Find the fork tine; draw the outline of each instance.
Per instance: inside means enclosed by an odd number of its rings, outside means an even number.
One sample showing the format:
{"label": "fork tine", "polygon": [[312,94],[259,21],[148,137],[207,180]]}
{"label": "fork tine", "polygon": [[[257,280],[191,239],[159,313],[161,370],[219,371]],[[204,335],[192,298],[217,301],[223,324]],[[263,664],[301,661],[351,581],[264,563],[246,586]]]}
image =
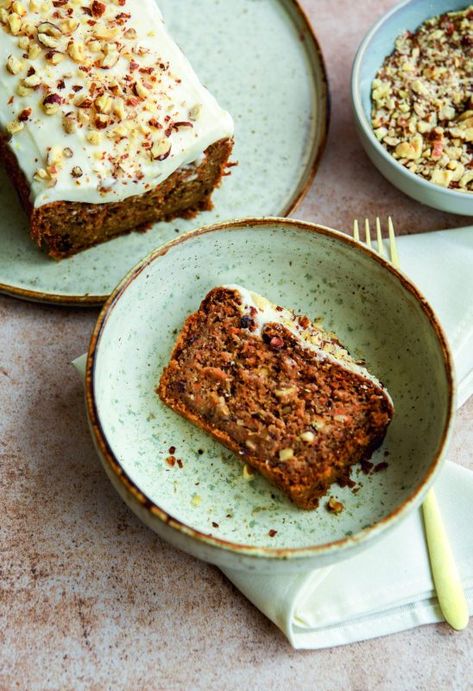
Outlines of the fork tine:
{"label": "fork tine", "polygon": [[390,249],[391,261],[395,268],[400,269],[400,262],[397,247],[395,236],[393,223],[391,218],[389,215],[388,220],[388,226]]}
{"label": "fork tine", "polygon": [[353,229],[353,235],[354,239],[356,242],[360,242],[359,228],[358,219],[356,219],[354,220]]}
{"label": "fork tine", "polygon": [[370,227],[369,220],[367,217],[365,220],[365,241],[367,246],[371,249],[372,247],[370,233]]}
{"label": "fork tine", "polygon": [[376,229],[377,241],[378,251],[379,255],[384,257],[385,255],[381,230],[381,226],[379,217],[376,217]]}

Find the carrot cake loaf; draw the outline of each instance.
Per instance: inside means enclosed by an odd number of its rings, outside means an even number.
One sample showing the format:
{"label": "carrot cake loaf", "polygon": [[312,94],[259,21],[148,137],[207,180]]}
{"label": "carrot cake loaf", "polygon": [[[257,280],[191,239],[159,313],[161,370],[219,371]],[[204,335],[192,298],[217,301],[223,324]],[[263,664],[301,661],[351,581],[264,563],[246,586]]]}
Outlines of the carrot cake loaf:
{"label": "carrot cake loaf", "polygon": [[155,0],[0,0],[0,155],[29,216],[33,240],[53,257],[64,257],[151,222],[181,216],[188,217],[211,207],[210,195],[222,179],[232,149],[233,121],[199,80],[192,67],[167,32]]}
{"label": "carrot cake loaf", "polygon": [[169,407],[209,433],[280,488],[302,509],[315,508],[332,483],[347,484],[351,465],[367,459],[382,442],[393,414],[393,403],[383,385],[349,354],[336,337],[308,319],[276,305],[240,286],[230,285],[215,288],[206,296],[198,310],[187,319],[159,383],[158,395]]}

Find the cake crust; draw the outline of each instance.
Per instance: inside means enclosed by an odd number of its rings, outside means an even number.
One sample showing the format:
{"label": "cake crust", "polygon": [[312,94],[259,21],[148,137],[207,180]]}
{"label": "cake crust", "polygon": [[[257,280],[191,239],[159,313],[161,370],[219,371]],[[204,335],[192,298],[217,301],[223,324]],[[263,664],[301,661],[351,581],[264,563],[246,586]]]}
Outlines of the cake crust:
{"label": "cake crust", "polygon": [[146,230],[148,224],[178,218],[192,218],[200,212],[211,210],[213,206],[211,199],[213,191],[219,186],[226,171],[233,144],[231,139],[222,140],[208,147],[200,162],[178,170],[162,183],[150,191],[120,201],[100,204],[81,202],[58,201],[38,207],[31,205],[29,187],[14,155],[6,144],[6,140],[0,136],[0,157],[16,190],[23,207],[29,218],[31,239],[52,258],[61,259],[120,235],[137,230]]}
{"label": "cake crust", "polygon": [[284,491],[298,507],[313,509],[333,482],[347,484],[351,466],[368,458],[382,442],[393,413],[391,398],[374,378],[364,375],[361,370],[340,364],[335,358],[306,347],[290,329],[282,323],[267,321],[258,334],[253,317],[242,310],[242,299],[235,289],[222,287],[211,290],[197,311],[187,319],[174,347],[169,364],[163,372],[157,391],[161,399],[176,412],[207,432]]}

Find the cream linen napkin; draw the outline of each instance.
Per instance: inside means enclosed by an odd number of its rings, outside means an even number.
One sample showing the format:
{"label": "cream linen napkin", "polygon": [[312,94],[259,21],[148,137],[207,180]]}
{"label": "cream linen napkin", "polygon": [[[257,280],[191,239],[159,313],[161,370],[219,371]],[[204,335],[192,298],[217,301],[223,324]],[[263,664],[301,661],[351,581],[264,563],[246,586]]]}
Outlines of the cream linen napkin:
{"label": "cream linen napkin", "polygon": [[[318,649],[374,638],[443,619],[434,594],[420,510],[416,512],[379,543],[358,555],[333,566],[298,575],[258,575],[228,570],[223,571],[242,593],[284,632],[292,646],[297,649]],[[473,227],[399,237],[398,243],[401,265],[405,273],[416,283],[435,309],[447,333],[453,350],[459,386],[458,406],[473,393]],[[473,613],[473,530],[473,472],[447,462],[435,485],[436,492],[470,607]],[[79,371],[83,372],[85,361],[85,355],[74,363]]]}

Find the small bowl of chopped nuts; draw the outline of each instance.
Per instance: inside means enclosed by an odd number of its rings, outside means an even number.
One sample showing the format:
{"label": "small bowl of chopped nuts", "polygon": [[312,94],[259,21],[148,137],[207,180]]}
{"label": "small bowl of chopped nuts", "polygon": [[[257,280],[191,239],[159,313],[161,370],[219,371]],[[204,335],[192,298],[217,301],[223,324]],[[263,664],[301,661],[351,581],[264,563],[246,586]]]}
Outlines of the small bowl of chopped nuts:
{"label": "small bowl of chopped nuts", "polygon": [[471,77],[473,69],[473,5],[465,7],[465,0],[407,0],[381,18],[364,39],[355,58],[352,75],[352,100],[356,123],[362,143],[370,159],[388,180],[406,194],[423,203],[444,211],[473,216],[473,98],[471,88]]}

